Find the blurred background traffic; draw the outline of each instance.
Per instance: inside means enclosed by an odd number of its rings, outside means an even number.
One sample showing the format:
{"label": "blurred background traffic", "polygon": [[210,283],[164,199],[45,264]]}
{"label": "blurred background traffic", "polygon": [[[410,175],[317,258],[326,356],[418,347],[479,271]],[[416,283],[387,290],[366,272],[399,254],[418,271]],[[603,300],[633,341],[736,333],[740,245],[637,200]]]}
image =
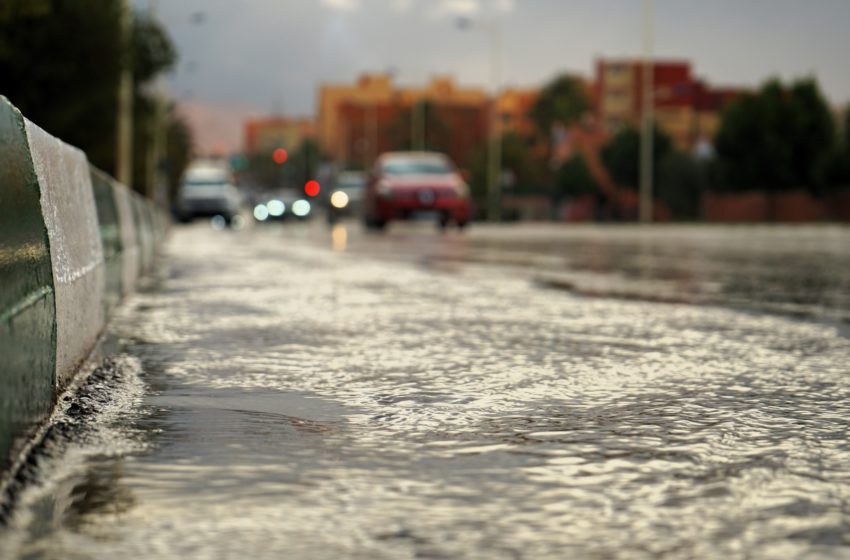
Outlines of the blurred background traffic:
{"label": "blurred background traffic", "polygon": [[86,153],[90,162],[171,212],[176,224],[163,253],[166,266],[117,313],[106,331],[127,358],[115,361],[115,378],[68,402],[45,438],[45,461],[24,464],[45,482],[23,492],[9,531],[0,532],[0,557],[41,558],[652,558],[830,558],[847,556],[850,407],[850,227],[850,151],[850,2],[844,0],[221,0],[0,0],[0,91],[34,123]]}
{"label": "blurred background traffic", "polygon": [[807,4],[789,1],[712,2],[634,1],[582,2],[490,0],[339,0],[235,3],[223,1],[5,0],[0,7],[0,91],[44,129],[85,151],[94,164],[171,210],[179,221],[212,216],[225,223],[311,217],[320,210],[329,221],[356,216],[371,226],[413,213],[436,213],[438,223],[468,221],[428,205],[378,216],[378,157],[389,152],[417,151],[445,155],[455,196],[470,200],[469,220],[786,222],[850,220],[850,79],[841,53],[850,52],[850,4],[836,0]]}

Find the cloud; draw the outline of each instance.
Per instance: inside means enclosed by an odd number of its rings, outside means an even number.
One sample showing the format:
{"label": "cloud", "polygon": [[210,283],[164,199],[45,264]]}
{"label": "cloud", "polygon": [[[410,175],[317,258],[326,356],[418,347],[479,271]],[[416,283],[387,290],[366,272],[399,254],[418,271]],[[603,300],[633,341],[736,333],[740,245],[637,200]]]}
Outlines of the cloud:
{"label": "cloud", "polygon": [[480,0],[440,0],[435,7],[434,14],[440,16],[470,16],[478,14],[481,10],[482,6]]}
{"label": "cloud", "polygon": [[515,0],[438,0],[434,3],[430,14],[432,18],[449,17],[474,17],[486,12],[495,13],[504,13],[514,11],[516,4]]}
{"label": "cloud", "polygon": [[509,12],[514,10],[516,5],[515,0],[493,0],[493,5],[496,11],[503,12]]}
{"label": "cloud", "polygon": [[391,9],[395,12],[401,13],[409,11],[413,6],[415,0],[393,0],[391,5]]}
{"label": "cloud", "polygon": [[357,10],[359,7],[359,0],[321,0],[321,4],[325,6],[334,10],[341,11],[345,11],[349,12]]}

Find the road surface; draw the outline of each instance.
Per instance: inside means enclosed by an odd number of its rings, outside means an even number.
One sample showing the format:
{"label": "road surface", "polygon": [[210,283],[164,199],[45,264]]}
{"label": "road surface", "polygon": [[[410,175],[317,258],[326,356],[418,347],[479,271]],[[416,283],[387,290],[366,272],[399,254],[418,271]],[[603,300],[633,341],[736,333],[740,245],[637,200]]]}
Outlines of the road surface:
{"label": "road surface", "polygon": [[0,558],[166,558],[801,558],[850,557],[850,341],[849,336],[850,232],[839,228],[576,228],[487,226],[443,234],[423,225],[393,226],[385,236],[367,236],[351,223],[328,229],[318,222],[217,231],[202,223],[173,229],[160,279],[125,305],[110,327],[111,365],[64,402],[57,435],[38,458],[37,477],[20,495],[15,514],[0,536]]}

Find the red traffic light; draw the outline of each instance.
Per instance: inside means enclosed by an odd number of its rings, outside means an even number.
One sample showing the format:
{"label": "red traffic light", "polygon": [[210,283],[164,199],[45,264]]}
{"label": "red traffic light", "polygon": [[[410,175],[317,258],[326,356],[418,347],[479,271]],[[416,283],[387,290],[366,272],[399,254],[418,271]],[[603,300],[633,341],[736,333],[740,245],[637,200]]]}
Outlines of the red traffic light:
{"label": "red traffic light", "polygon": [[283,148],[278,148],[274,150],[272,155],[274,162],[280,165],[286,162],[288,158],[288,152]]}
{"label": "red traffic light", "polygon": [[311,197],[314,197],[319,194],[320,190],[320,185],[316,180],[311,180],[306,182],[304,189],[304,193]]}

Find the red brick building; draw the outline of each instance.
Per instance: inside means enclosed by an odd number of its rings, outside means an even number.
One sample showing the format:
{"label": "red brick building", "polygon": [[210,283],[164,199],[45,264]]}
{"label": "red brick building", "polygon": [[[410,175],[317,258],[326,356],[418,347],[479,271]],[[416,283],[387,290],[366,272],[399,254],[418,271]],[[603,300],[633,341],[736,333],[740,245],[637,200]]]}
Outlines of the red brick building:
{"label": "red brick building", "polygon": [[[692,75],[690,63],[686,61],[655,61],[652,66],[652,87],[654,98],[655,119],[659,127],[669,134],[679,149],[690,149],[702,138],[713,138],[719,126],[720,115],[724,107],[738,95],[738,90],[714,88]],[[639,126],[643,111],[643,86],[644,74],[650,67],[640,60],[602,60],[597,60],[594,90],[595,111],[601,122],[611,131],[625,125]]]}

